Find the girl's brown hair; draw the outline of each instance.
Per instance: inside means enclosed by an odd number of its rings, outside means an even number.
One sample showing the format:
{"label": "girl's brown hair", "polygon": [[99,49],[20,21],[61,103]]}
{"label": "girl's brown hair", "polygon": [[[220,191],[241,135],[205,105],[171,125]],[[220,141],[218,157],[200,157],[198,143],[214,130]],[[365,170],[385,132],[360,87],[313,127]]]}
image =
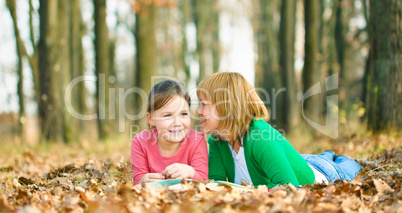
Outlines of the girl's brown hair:
{"label": "girl's brown hair", "polygon": [[225,72],[221,73],[216,73],[212,75],[200,82],[197,88],[197,95],[200,99],[201,95],[208,101],[215,105],[220,119],[219,132],[228,131],[230,139],[229,143],[232,143],[240,139],[249,129],[249,125],[253,119],[262,119],[266,121],[269,119],[269,114],[263,102],[258,95],[253,87],[241,74],[232,72]]}
{"label": "girl's brown hair", "polygon": [[173,80],[165,80],[153,86],[153,87],[150,92],[148,97],[147,112],[152,114],[155,111],[161,108],[167,104],[175,95],[178,95],[184,98],[190,107],[191,102],[191,98],[190,97],[185,89],[184,85],[181,82]]}

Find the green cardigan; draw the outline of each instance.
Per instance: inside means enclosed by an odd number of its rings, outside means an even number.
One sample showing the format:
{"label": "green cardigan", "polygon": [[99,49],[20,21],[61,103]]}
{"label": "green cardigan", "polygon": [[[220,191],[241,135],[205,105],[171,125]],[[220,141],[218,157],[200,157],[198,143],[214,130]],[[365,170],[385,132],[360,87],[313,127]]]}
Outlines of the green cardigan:
{"label": "green cardigan", "polygon": [[[263,120],[253,120],[250,125],[248,134],[243,137],[244,154],[247,168],[254,186],[265,185],[269,188],[286,183],[290,183],[296,186],[314,183],[315,177],[313,172],[304,159],[280,133]],[[209,179],[234,182],[235,173],[233,157],[228,142],[211,134],[208,140],[209,146]]]}

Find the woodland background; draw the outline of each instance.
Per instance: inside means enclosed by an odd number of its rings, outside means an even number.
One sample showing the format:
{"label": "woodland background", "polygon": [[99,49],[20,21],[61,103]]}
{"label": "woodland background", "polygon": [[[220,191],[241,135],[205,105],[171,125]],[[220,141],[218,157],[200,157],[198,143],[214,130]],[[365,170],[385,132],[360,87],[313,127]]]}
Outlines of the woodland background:
{"label": "woodland background", "polygon": [[[399,1],[329,0],[244,1],[240,0],[201,1],[155,0],[121,1],[75,0],[69,1],[47,0],[8,0],[2,3],[2,16],[12,17],[12,28],[2,29],[14,33],[15,51],[4,52],[3,60],[7,60],[9,53],[16,53],[13,63],[1,66],[4,90],[15,94],[3,94],[5,106],[18,103],[17,107],[3,107],[0,130],[2,134],[19,143],[43,141],[73,142],[83,140],[101,140],[118,135],[129,137],[129,125],[138,125],[137,132],[147,127],[142,119],[119,118],[120,114],[139,115],[144,111],[144,98],[141,93],[127,92],[131,88],[139,88],[147,95],[152,85],[152,76],[171,76],[185,83],[188,89],[194,89],[199,81],[217,71],[231,71],[227,61],[228,55],[233,54],[227,40],[233,39],[237,31],[228,29],[236,27],[253,35],[250,45],[254,57],[251,69],[240,71],[254,81],[255,87],[267,92],[269,97],[261,93],[271,113],[270,123],[287,135],[299,129],[313,135],[319,135],[319,131],[312,129],[302,115],[321,125],[325,125],[327,112],[334,109],[339,116],[339,132],[350,137],[363,128],[375,131],[397,131],[401,129],[402,114],[401,91],[401,5]],[[306,99],[302,107],[302,96],[317,83],[322,92]],[[67,110],[69,106],[82,115],[98,115],[88,120],[78,119]],[[77,77],[83,78],[72,88],[70,99],[66,98],[66,87]],[[327,108],[328,102],[325,97],[338,94],[338,104]],[[17,80],[16,90],[9,90],[7,82],[13,77]],[[336,74],[331,83],[338,85],[331,91],[325,91],[331,81],[325,79]],[[249,57],[250,53],[240,52],[237,61]],[[31,113],[27,113],[27,103]]]}
{"label": "woodland background", "polygon": [[[0,39],[0,79],[1,97],[0,131],[2,150],[0,157],[0,211],[127,211],[211,211],[230,210],[279,211],[401,211],[401,180],[402,139],[401,135],[402,109],[401,65],[402,57],[402,5],[400,0],[153,0],[69,0],[0,0],[0,19],[3,23]],[[314,184],[295,191],[293,186],[283,186],[269,192],[238,193],[228,189],[218,193],[203,190],[202,186],[194,184],[188,192],[133,190],[129,149],[132,136],[146,127],[144,119],[130,119],[128,115],[140,115],[144,110],[144,98],[154,83],[169,76],[184,82],[189,90],[195,89],[198,82],[213,73],[223,71],[237,71],[246,76],[260,92],[271,114],[270,123],[284,135],[300,153],[317,153],[329,148],[358,160],[364,167],[355,182],[339,182],[326,186]],[[307,122],[306,118],[322,126],[329,124],[325,131],[318,131]],[[71,107],[82,115],[92,115],[90,120],[78,119],[71,112]],[[304,100],[303,96],[311,87],[322,91]],[[192,92],[193,113],[198,105],[196,95]],[[78,79],[82,79],[67,93],[68,85]],[[198,119],[194,112],[192,125],[197,129]],[[127,92],[139,87],[143,93]],[[328,101],[328,97],[336,97],[337,102]],[[241,45],[247,49],[236,49]]]}

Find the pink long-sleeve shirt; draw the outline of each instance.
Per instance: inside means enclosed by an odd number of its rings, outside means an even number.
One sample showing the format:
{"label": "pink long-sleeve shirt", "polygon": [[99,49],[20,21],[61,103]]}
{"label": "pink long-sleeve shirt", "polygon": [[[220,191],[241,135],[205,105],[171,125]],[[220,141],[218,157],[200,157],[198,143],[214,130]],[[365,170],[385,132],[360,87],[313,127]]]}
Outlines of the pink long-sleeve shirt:
{"label": "pink long-sleeve shirt", "polygon": [[161,155],[157,143],[157,132],[156,127],[152,129],[143,131],[135,135],[131,144],[131,161],[133,166],[134,184],[138,184],[144,175],[148,173],[162,173],[166,167],[174,163],[179,163],[186,164],[194,168],[195,172],[193,177],[194,181],[200,178],[204,181],[208,179],[208,154],[206,141],[203,134],[195,130],[191,129],[187,136],[183,139],[182,144],[174,155],[166,157]]}

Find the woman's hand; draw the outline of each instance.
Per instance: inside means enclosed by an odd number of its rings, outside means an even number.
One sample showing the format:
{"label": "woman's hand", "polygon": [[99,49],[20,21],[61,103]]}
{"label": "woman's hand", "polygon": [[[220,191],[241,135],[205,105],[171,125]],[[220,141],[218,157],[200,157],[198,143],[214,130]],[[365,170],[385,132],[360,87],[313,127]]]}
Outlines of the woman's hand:
{"label": "woman's hand", "polygon": [[195,171],[194,168],[185,164],[175,163],[166,167],[164,171],[163,170],[162,175],[164,175],[166,179],[171,178],[169,179],[174,179],[178,178],[181,179],[183,178],[188,179],[192,179],[194,176]]}
{"label": "woman's hand", "polygon": [[140,182],[140,184],[144,187],[146,183],[158,181],[163,180],[165,179],[163,175],[160,173],[149,173],[145,174],[142,178]]}

